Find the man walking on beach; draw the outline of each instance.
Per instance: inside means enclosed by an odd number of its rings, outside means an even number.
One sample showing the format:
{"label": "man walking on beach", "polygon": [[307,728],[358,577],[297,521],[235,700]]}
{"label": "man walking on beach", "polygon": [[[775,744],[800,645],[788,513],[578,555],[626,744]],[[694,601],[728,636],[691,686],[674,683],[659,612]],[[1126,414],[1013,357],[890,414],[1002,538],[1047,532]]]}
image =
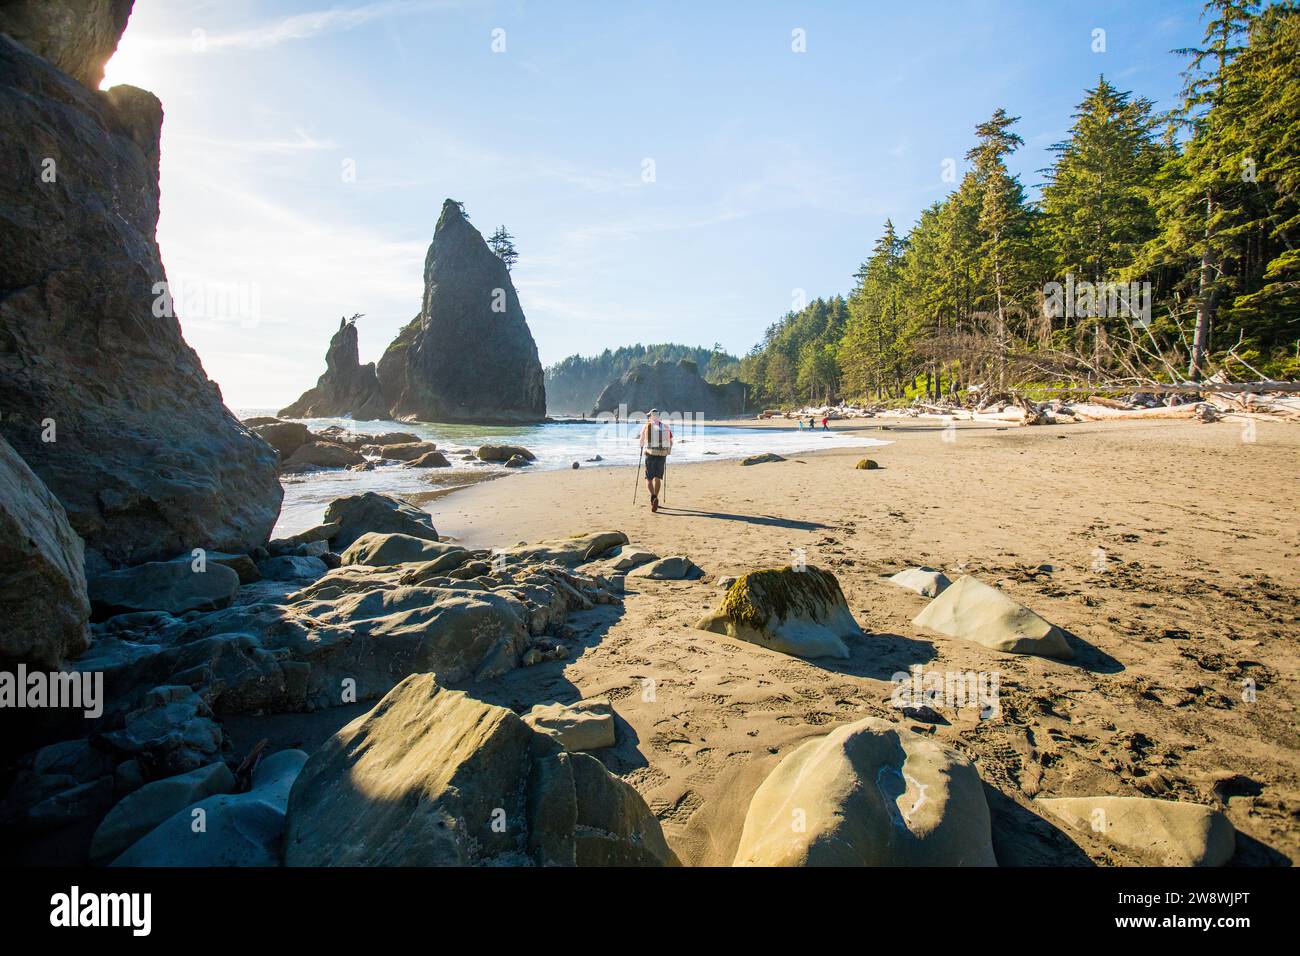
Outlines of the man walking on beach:
{"label": "man walking on beach", "polygon": [[640,431],[640,445],[645,453],[645,473],[652,512],[658,512],[659,496],[665,472],[667,456],[671,453],[673,438],[672,430],[660,420],[660,412],[656,409],[651,409],[648,420]]}

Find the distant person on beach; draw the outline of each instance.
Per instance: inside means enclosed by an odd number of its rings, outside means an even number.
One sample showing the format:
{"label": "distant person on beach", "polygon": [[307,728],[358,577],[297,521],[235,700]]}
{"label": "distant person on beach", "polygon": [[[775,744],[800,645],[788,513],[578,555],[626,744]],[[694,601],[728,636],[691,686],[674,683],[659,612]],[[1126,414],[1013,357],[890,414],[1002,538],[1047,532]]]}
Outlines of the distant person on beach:
{"label": "distant person on beach", "polygon": [[667,456],[672,452],[673,436],[671,429],[660,420],[660,412],[656,409],[651,409],[646,423],[640,431],[640,445],[645,454],[645,475],[650,498],[651,512],[658,512],[659,496],[666,467]]}
{"label": "distant person on beach", "polygon": [[828,430],[828,418],[823,416],[822,422],[822,426],[823,430]]}

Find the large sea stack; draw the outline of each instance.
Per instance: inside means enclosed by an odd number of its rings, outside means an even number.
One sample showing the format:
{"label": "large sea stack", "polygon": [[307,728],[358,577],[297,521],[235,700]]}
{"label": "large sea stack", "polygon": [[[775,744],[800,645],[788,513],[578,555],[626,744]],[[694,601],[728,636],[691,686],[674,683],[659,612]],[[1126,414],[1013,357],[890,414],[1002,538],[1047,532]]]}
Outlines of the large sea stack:
{"label": "large sea stack", "polygon": [[724,418],[744,413],[745,389],[743,383],[734,381],[723,384],[711,384],[701,377],[695,362],[688,359],[682,359],[676,363],[659,361],[637,365],[603,389],[593,410],[593,414],[620,412],[621,406],[624,413],[644,413],[655,407],[666,413],[689,415],[696,414],[711,418]]}
{"label": "large sea stack", "polygon": [[378,377],[393,419],[443,422],[508,423],[541,421],[545,416],[544,377],[537,350],[504,262],[494,254],[454,200],[445,202],[425,261],[425,291],[421,312],[399,333],[378,363]]}
{"label": "large sea stack", "polygon": [[278,412],[280,417],[299,418],[350,417],[357,420],[379,420],[388,418],[388,408],[379,386],[374,363],[359,364],[358,332],[354,321],[345,318],[331,339],[326,357],[326,371],[318,380],[317,385],[303,394],[297,401]]}
{"label": "large sea stack", "polygon": [[155,238],[159,207],[159,147],[163,108],[151,93],[129,86],[94,89],[125,25],[132,4],[107,0],[19,0],[0,8],[0,150],[6,171],[0,185],[0,432],[65,507],[71,527],[85,540],[89,558],[127,564],[175,555],[195,547],[242,552],[266,542],[282,500],[274,450],[233,418],[166,305],[165,275]]}

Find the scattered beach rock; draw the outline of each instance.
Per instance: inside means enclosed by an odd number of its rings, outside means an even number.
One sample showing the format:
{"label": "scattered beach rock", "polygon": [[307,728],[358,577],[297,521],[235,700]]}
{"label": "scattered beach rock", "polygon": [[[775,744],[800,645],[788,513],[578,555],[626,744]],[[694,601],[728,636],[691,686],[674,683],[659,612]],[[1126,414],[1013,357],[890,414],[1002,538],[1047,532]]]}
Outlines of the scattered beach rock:
{"label": "scattered beach rock", "polygon": [[324,517],[325,524],[337,522],[339,527],[330,538],[331,550],[341,553],[362,535],[371,532],[399,533],[436,541],[438,536],[430,515],[414,505],[395,497],[374,492],[335,499],[327,508]]}
{"label": "scattered beach rock", "polygon": [[879,718],[868,717],[805,743],[784,758],[761,784],[751,800],[734,863],[739,866],[997,866],[991,835],[990,816],[979,775],[967,758],[922,735]]}
{"label": "scattered beach rock", "polygon": [[609,774],[595,757],[565,752],[556,740],[533,730],[513,712],[440,687],[432,674],[415,674],[402,681],[374,709],[336,733],[308,761],[291,792],[285,837],[285,864],[293,866],[352,865],[660,865],[677,863],[655,818],[636,790]]}
{"label": "scattered beach rock", "polygon": [[189,686],[168,685],[155,688],[148,693],[141,707],[127,714],[122,729],[105,734],[102,738],[116,753],[137,760],[146,779],[159,779],[191,771],[210,764],[217,759],[225,744],[224,731],[215,721],[208,703]]}
{"label": "scattered beach rock", "polygon": [[240,585],[254,583],[262,579],[256,563],[251,556],[244,554],[231,554],[219,552],[206,552],[206,560],[211,564],[218,564],[235,571],[238,576]]}
{"label": "scattered beach rock", "polygon": [[964,576],[944,589],[913,621],[917,625],[950,637],[965,639],[989,648],[1007,653],[1028,654],[1061,659],[1071,659],[1074,655],[1061,630],[992,587],[971,576]]}
{"label": "scattered beach rock", "polygon": [[577,535],[567,538],[517,546],[504,552],[506,556],[518,560],[554,563],[570,567],[600,558],[613,549],[629,543],[626,533],[616,531],[604,531]]}
{"label": "scattered beach rock", "polygon": [[1089,832],[1098,838],[1131,851],[1153,866],[1214,867],[1225,865],[1235,853],[1235,828],[1221,811],[1197,804],[1141,797],[1098,796],[1067,798],[1039,798],[1034,803],[1074,830]]}
{"label": "scattered beach rock", "polygon": [[521,446],[484,444],[475,451],[475,457],[486,462],[498,462],[505,463],[516,457],[529,461],[535,460],[535,455],[529,450]]}
{"label": "scattered beach rock", "polygon": [[363,463],[364,459],[360,454],[342,445],[317,441],[308,441],[295,450],[284,463],[284,471],[291,471],[298,468],[343,468]]}
{"label": "scattered beach rock", "polygon": [[524,721],[535,730],[547,734],[557,740],[568,751],[588,751],[614,746],[616,737],[614,714],[611,704],[607,699],[600,698],[571,705],[558,704],[536,705],[523,716]]}
{"label": "scattered beach rock", "polygon": [[[307,760],[307,754],[300,750],[283,750],[262,759],[252,773],[252,789],[244,793],[210,796],[174,814],[133,845],[114,861],[113,866],[178,867],[212,866],[229,867],[271,867],[280,865],[286,809],[292,787]],[[203,821],[203,831],[196,832],[195,823],[200,817]]]}
{"label": "scattered beach rock", "polygon": [[88,582],[88,591],[92,607],[97,617],[140,611],[162,611],[172,614],[220,609],[232,603],[240,585],[239,573],[217,562],[205,562],[203,571],[196,571],[190,558],[186,556],[175,560],[152,562],[98,575]]}
{"label": "scattered beach rock", "polygon": [[809,565],[804,571],[789,568],[754,571],[741,576],[727,591],[718,610],[700,619],[696,626],[701,629],[726,635],[784,653],[807,658],[832,657],[844,659],[850,656],[845,638],[864,634],[850,612],[835,575]]}
{"label": "scattered beach rock", "polygon": [[112,808],[96,830],[91,841],[89,857],[91,863],[101,865],[109,863],[129,847],[177,812],[209,796],[232,792],[236,786],[235,778],[225,763],[218,761],[189,772],[145,784],[124,798]]}
{"label": "scattered beach rock", "polygon": [[263,578],[278,581],[289,581],[305,579],[315,579],[325,574],[329,569],[319,557],[295,555],[282,555],[269,558],[258,563],[257,567]]}
{"label": "scattered beach rock", "polygon": [[431,451],[411,460],[407,463],[407,467],[416,468],[436,468],[451,467],[451,463],[441,451]]}
{"label": "scattered beach rock", "polygon": [[857,462],[854,469],[861,470],[876,470],[880,468],[880,465],[874,459],[862,459]]}
{"label": "scattered beach rock", "polygon": [[[304,423],[283,421],[276,419],[265,420],[255,419],[244,422],[251,430],[275,449],[281,462],[285,461],[311,439],[311,434]],[[254,421],[260,422],[257,424],[250,424]]]}
{"label": "scattered beach rock", "polygon": [[943,573],[932,568],[922,566],[906,569],[895,574],[888,579],[892,583],[913,591],[925,597],[935,597],[948,587],[951,582]]}
{"label": "scattered beach rock", "polygon": [[511,468],[517,468],[524,467],[530,464],[530,460],[519,455],[515,455],[505,462],[504,467]]}
{"label": "scattered beach rock", "polygon": [[437,451],[436,443],[417,439],[416,441],[376,446],[366,446],[367,450],[371,450],[381,458],[396,461],[411,462]]}
{"label": "scattered beach rock", "polygon": [[765,463],[785,461],[786,459],[782,456],[770,452],[747,457],[741,460],[741,464],[747,466]]}
{"label": "scattered beach rock", "polygon": [[0,619],[0,664],[21,662],[52,669],[69,656],[74,656],[86,648],[89,636],[87,628],[90,608],[84,571],[85,556],[82,540],[71,528],[62,505],[4,439],[0,437]]}
{"label": "scattered beach rock", "polygon": [[695,565],[687,556],[671,556],[657,559],[639,566],[629,572],[629,576],[658,580],[692,580],[703,576],[704,572]]}
{"label": "scattered beach rock", "polygon": [[448,553],[465,551],[462,547],[438,542],[406,534],[369,532],[356,539],[340,556],[342,565],[365,565],[378,567],[417,562],[434,562]]}
{"label": "scattered beach rock", "polygon": [[341,519],[318,525],[299,533],[286,538],[272,539],[266,549],[273,555],[292,552],[301,545],[322,541],[328,543],[330,539],[336,536],[342,527]]}
{"label": "scattered beach rock", "polygon": [[645,564],[659,560],[659,555],[647,551],[632,549],[634,550],[623,549],[611,567],[615,572],[625,572]]}

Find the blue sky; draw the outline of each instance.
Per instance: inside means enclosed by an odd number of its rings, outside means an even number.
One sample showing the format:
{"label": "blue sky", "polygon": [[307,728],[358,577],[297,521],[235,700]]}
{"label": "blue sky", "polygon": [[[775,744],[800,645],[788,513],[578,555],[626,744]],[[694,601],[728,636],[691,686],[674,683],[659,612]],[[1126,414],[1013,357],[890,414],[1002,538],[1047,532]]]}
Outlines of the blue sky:
{"label": "blue sky", "polygon": [[[845,292],[888,216],[905,231],[921,209],[953,188],[941,178],[943,160],[954,158],[960,176],[974,126],[1000,106],[1020,117],[1025,145],[1010,165],[1033,190],[1082,93],[1099,75],[1168,107],[1179,92],[1182,60],[1168,51],[1200,39],[1199,0],[771,3],[454,2],[450,0],[138,1],[106,83],[128,82],[154,91],[164,103],[160,243],[186,336],[233,407],[277,406],[314,384],[338,317],[360,312],[362,361],[376,361],[396,331],[420,309],[423,258],[444,197],[460,199],[481,231],[506,223],[521,253],[513,277],[544,364],[633,342],[676,341],[746,352],[798,298]],[[794,30],[804,30],[806,53],[792,50]],[[1093,52],[1095,30],[1104,30],[1105,52]],[[492,49],[497,30],[504,31],[504,52]]]}

